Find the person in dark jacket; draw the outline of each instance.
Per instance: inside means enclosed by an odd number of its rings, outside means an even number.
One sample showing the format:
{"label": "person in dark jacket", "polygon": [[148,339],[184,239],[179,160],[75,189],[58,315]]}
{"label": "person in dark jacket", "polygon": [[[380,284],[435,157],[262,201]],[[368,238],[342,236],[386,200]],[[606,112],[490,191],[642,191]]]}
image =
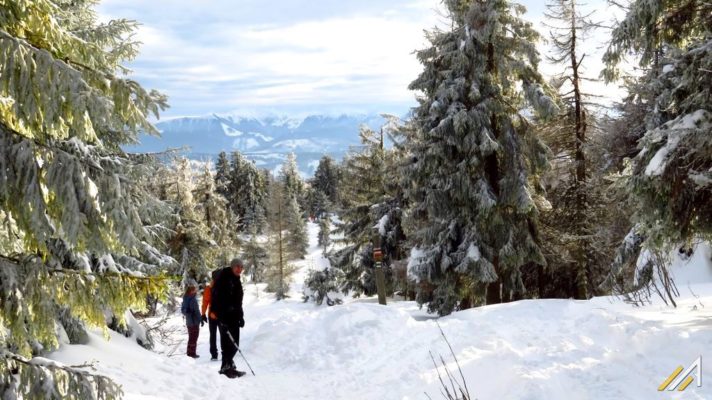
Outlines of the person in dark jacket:
{"label": "person in dark jacket", "polygon": [[243,298],[243,290],[240,278],[243,268],[243,262],[239,259],[233,259],[229,267],[221,269],[216,276],[211,296],[211,310],[217,317],[220,334],[222,355],[222,364],[219,373],[231,378],[242,376],[244,372],[236,370],[233,359],[238,350],[240,335],[240,328],[244,327]]}
{"label": "person in dark jacket", "polygon": [[208,286],[206,286],[203,293],[201,309],[201,317],[202,321],[201,326],[207,322],[209,325],[209,329],[211,361],[218,360],[217,340],[216,340],[218,325],[217,317],[213,310],[212,304],[212,289],[215,284],[215,279],[219,271],[219,270],[212,271],[212,280]]}
{"label": "person in dark jacket", "polygon": [[196,297],[197,291],[197,283],[193,280],[191,280],[186,283],[186,291],[184,295],[181,310],[185,318],[188,334],[187,355],[193,358],[197,358],[200,356],[196,354],[197,340],[198,340],[201,317],[200,311]]}

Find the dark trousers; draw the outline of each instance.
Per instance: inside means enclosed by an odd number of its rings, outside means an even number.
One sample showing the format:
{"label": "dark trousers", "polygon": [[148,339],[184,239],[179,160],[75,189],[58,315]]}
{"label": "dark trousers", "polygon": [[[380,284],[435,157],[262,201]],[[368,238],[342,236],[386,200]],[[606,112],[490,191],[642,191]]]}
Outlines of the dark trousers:
{"label": "dark trousers", "polygon": [[209,331],[210,339],[209,338],[210,346],[210,353],[212,358],[217,358],[218,354],[217,345],[217,340],[218,320],[210,318],[208,320],[209,327]]}
{"label": "dark trousers", "polygon": [[239,337],[240,339],[239,331],[240,329],[237,323],[233,322],[228,323],[219,323],[219,327],[221,343],[222,357],[222,368],[228,368],[234,365],[233,359],[237,351],[237,346],[239,346]]}
{"label": "dark trousers", "polygon": [[192,356],[196,355],[196,350],[199,333],[199,324],[194,326],[187,326],[188,334],[187,355]]}

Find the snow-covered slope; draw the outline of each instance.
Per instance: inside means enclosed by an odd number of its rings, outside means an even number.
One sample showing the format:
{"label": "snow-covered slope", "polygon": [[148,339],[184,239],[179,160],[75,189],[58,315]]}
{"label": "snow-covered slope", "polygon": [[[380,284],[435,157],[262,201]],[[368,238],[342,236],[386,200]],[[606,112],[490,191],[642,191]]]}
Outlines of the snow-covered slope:
{"label": "snow-covered slope", "polygon": [[[679,285],[682,295],[677,310],[657,304],[636,308],[609,297],[584,301],[562,300],[532,300],[472,309],[437,319],[423,312],[412,302],[390,302],[388,306],[379,306],[374,299],[347,300],[343,306],[326,307],[303,303],[299,296],[302,280],[309,268],[322,268],[325,262],[316,246],[317,225],[308,225],[312,245],[308,258],[297,263],[300,268],[290,299],[278,303],[258,285],[246,284],[246,324],[240,346],[257,374],[230,381],[217,373],[219,362],[208,361],[208,327],[201,330],[198,351],[203,357],[195,361],[184,356],[184,341],[172,357],[142,350],[130,340],[114,334],[109,342],[94,334],[88,346],[64,346],[51,358],[74,365],[95,358],[98,370],[123,384],[127,399],[412,399],[441,398],[437,373],[428,353],[442,354],[452,372],[457,370],[436,324],[440,325],[454,348],[472,396],[480,400],[521,399],[712,399],[712,383],[706,380],[701,388],[694,383],[684,392],[659,393],[656,388],[679,364],[685,367],[701,355],[704,361],[712,348],[712,294],[710,248],[704,245],[688,263],[676,265],[677,274],[696,280],[688,283]],[[248,369],[238,355],[235,359],[239,369]],[[170,324],[182,326],[181,316],[175,316]],[[179,330],[176,337],[185,339],[184,329]],[[702,374],[709,370],[703,360]],[[158,348],[166,353],[173,348]]]}

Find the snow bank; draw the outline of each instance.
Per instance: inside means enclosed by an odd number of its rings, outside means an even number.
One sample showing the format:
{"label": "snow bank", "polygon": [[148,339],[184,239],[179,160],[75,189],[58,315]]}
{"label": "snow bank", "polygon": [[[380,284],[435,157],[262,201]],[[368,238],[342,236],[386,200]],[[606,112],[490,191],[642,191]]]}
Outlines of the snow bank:
{"label": "snow bank", "polygon": [[[208,330],[202,328],[198,346],[199,360],[184,357],[186,335],[178,314],[169,323],[179,329],[174,337],[184,341],[176,346],[175,356],[169,357],[144,350],[130,340],[112,332],[110,342],[93,332],[88,346],[64,345],[51,358],[71,365],[94,359],[98,370],[122,383],[127,399],[408,399],[441,398],[439,380],[428,351],[442,355],[453,372],[456,368],[438,329],[438,322],[453,346],[473,397],[480,400],[521,399],[533,400],[608,399],[712,399],[712,383],[693,384],[684,392],[659,393],[656,387],[679,365],[687,366],[701,354],[704,360],[712,346],[712,282],[712,274],[684,268],[709,260],[711,248],[702,245],[686,265],[672,266],[679,280],[689,280],[695,296],[684,290],[677,310],[655,304],[637,309],[609,296],[588,301],[562,300],[531,300],[478,308],[435,319],[410,302],[393,302],[381,307],[373,298],[350,300],[344,306],[326,307],[302,302],[298,296],[277,303],[261,286],[246,285],[246,327],[242,332],[241,347],[257,375],[230,381],[217,373],[220,363],[208,361]],[[303,272],[308,269],[317,248],[312,246],[310,256],[298,264]],[[309,224],[310,239],[315,242],[316,224]],[[235,360],[239,369],[248,369],[238,355]]]}

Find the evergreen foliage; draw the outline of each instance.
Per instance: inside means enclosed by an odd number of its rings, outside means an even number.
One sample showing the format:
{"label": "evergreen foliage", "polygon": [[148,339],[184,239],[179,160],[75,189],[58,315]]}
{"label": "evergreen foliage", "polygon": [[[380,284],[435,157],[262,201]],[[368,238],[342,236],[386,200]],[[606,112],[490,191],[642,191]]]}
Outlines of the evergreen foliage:
{"label": "evergreen foliage", "polygon": [[306,222],[304,218],[304,213],[299,204],[305,192],[305,185],[298,171],[294,154],[290,153],[282,166],[278,179],[278,183],[283,201],[281,210],[283,218],[283,229],[286,229],[286,235],[285,239],[286,251],[290,259],[300,259],[305,257],[308,244],[308,238],[306,228]]}
{"label": "evergreen foliage", "polygon": [[632,1],[624,19],[615,26],[604,59],[606,66],[603,75],[610,80],[619,76],[618,66],[626,54],[633,53],[646,73],[637,83],[648,104],[649,113],[644,118],[645,126],[629,180],[629,189],[635,209],[634,219],[639,225],[638,232],[647,238],[646,245],[658,249],[679,245],[698,237],[709,238],[712,233],[712,113],[712,33],[712,5],[702,0],[667,1]]}
{"label": "evergreen foliage", "polygon": [[215,180],[215,191],[219,194],[223,196],[226,200],[230,198],[230,172],[231,170],[230,161],[228,160],[227,153],[223,151],[219,153],[218,158],[216,165]]}
{"label": "evergreen foliage", "polygon": [[290,279],[295,269],[288,262],[289,257],[287,227],[289,222],[287,213],[290,204],[295,199],[288,199],[283,183],[279,181],[270,183],[270,204],[268,216],[268,220],[270,235],[270,256],[271,260],[270,265],[266,272],[267,290],[275,293],[277,300],[281,300],[287,297]]}
{"label": "evergreen foliage", "polygon": [[243,257],[246,263],[246,274],[250,277],[252,282],[256,283],[265,281],[267,268],[269,259],[269,254],[262,244],[257,239],[257,235],[253,233],[250,237],[250,240],[243,245]]}
{"label": "evergreen foliage", "polygon": [[159,274],[159,264],[170,261],[151,244],[162,231],[151,216],[161,213],[144,205],[159,205],[144,188],[130,182],[146,159],[125,154],[119,146],[136,142],[138,131],[157,133],[146,117],[166,107],[166,97],[156,91],[148,91],[126,77],[123,63],[135,58],[139,46],[131,37],[137,23],[125,19],[101,23],[93,9],[95,1],[5,0],[0,7],[0,188],[0,213],[3,217],[0,273],[0,398],[62,399],[66,398],[109,399],[121,397],[121,388],[105,378],[75,369],[28,358],[57,347],[56,324],[64,309],[71,312],[70,318],[106,327],[105,315],[123,316],[126,310],[144,308],[146,296],[165,297],[166,282]]}
{"label": "evergreen foliage", "polygon": [[315,173],[313,183],[312,185],[315,191],[324,195],[331,204],[336,204],[338,201],[339,172],[338,167],[333,158],[329,156],[323,156],[320,160]]}
{"label": "evergreen foliage", "polygon": [[411,206],[409,213],[410,238],[414,244],[408,271],[421,283],[417,300],[442,315],[450,313],[455,307],[466,308],[486,295],[487,303],[495,303],[515,297],[524,290],[519,269],[526,264],[546,264],[539,243],[535,194],[537,173],[546,166],[546,148],[531,133],[528,121],[517,112],[529,106],[535,114],[545,117],[559,112],[537,70],[539,58],[535,43],[540,37],[530,24],[519,18],[525,8],[504,0],[471,1],[449,0],[444,2],[453,28],[446,31],[436,30],[427,33],[431,46],[416,53],[425,70],[409,87],[422,93],[413,117],[417,130],[407,144],[410,161],[403,170],[407,198]]}
{"label": "evergreen foliage", "polygon": [[253,230],[261,232],[265,224],[265,210],[263,206],[266,195],[263,177],[253,162],[248,160],[240,153],[236,151],[232,153],[230,167],[228,194],[228,199],[232,210],[239,220],[239,230],[242,232],[249,232]]}
{"label": "evergreen foliage", "polygon": [[190,162],[186,158],[180,157],[174,163],[168,174],[166,185],[166,201],[173,205],[175,225],[173,227],[174,234],[168,239],[168,244],[171,255],[179,262],[179,269],[173,273],[182,275],[184,281],[191,279],[198,281],[209,280],[209,272],[211,261],[211,254],[215,244],[210,235],[210,229],[203,218],[204,214],[198,212],[193,192],[195,190],[194,175]]}
{"label": "evergreen foliage", "polygon": [[304,282],[304,301],[314,301],[317,305],[321,305],[326,299],[327,305],[332,306],[336,304],[341,304],[341,299],[337,297],[339,291],[342,274],[340,270],[335,268],[327,268],[323,270],[310,270]]}
{"label": "evergreen foliage", "polygon": [[397,167],[401,153],[395,149],[386,149],[384,145],[384,136],[395,123],[393,118],[388,117],[392,120],[377,133],[366,127],[361,128],[360,137],[362,146],[354,149],[344,159],[342,167],[343,181],[340,186],[342,203],[338,213],[339,219],[333,232],[343,236],[335,242],[344,246],[330,253],[329,258],[332,266],[340,270],[344,277],[341,281],[341,290],[345,293],[372,295],[376,293],[373,252],[376,242],[380,242],[382,251],[387,293],[393,293],[395,286],[391,266],[393,262],[405,256],[402,248],[405,237],[401,225],[402,211],[404,202],[401,189],[398,183]]}

